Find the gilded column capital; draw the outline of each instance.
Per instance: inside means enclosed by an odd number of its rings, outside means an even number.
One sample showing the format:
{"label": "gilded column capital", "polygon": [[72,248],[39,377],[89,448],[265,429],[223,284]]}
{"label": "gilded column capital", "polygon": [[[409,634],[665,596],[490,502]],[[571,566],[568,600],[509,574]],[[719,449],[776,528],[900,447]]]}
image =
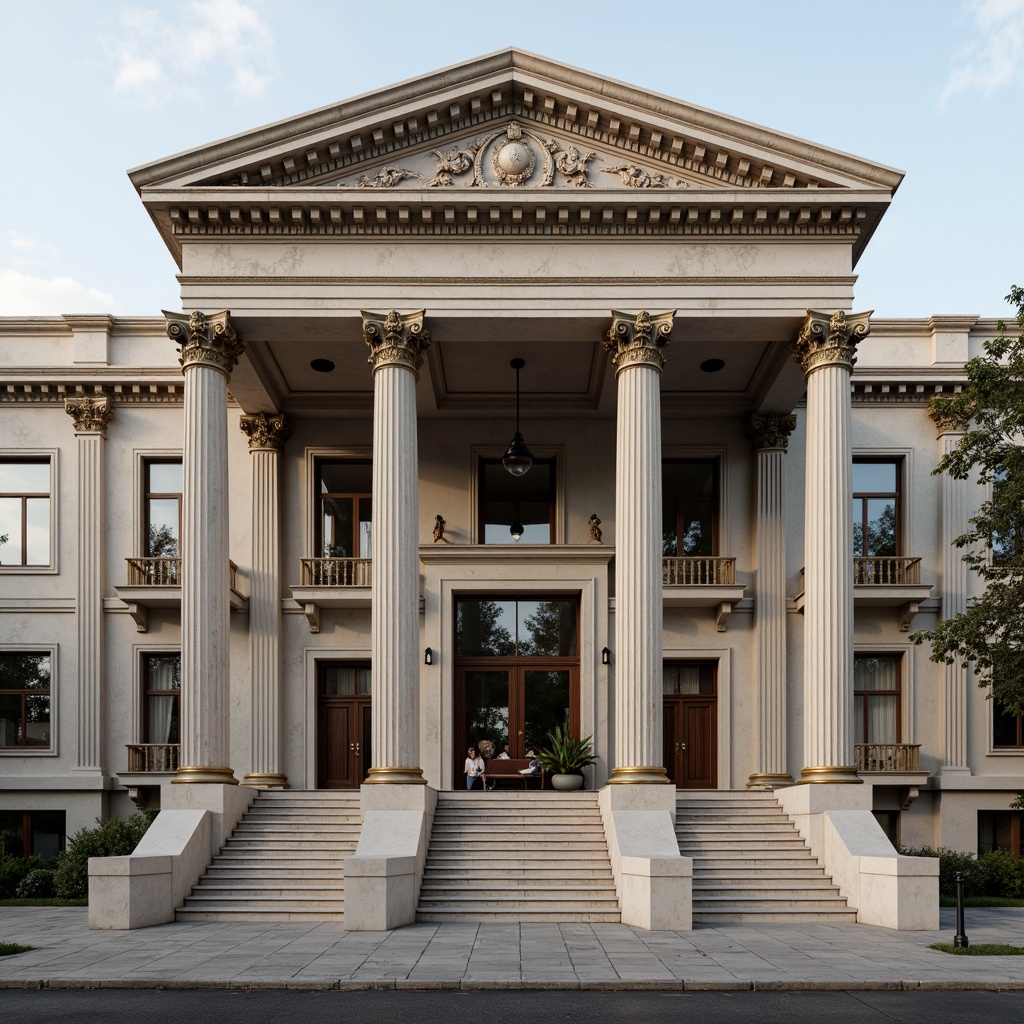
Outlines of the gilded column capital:
{"label": "gilded column capital", "polygon": [[744,433],[750,441],[754,451],[773,449],[787,450],[789,438],[796,425],[796,417],[792,415],[770,413],[772,414],[751,414],[744,425]]}
{"label": "gilded column capital", "polygon": [[110,397],[100,397],[96,398],[82,397],[65,400],[65,411],[73,418],[75,433],[97,433],[105,437],[107,424],[114,418],[115,414]]}
{"label": "gilded column capital", "polygon": [[244,350],[244,346],[233,325],[228,310],[209,315],[196,311],[188,315],[163,311],[166,319],[168,336],[181,347],[179,361],[183,369],[198,365],[208,366],[218,370],[228,377]]}
{"label": "gilded column capital", "polygon": [[928,414],[935,424],[939,436],[950,433],[964,433],[968,430],[970,416],[955,405],[955,399],[933,398],[928,405]]}
{"label": "gilded column capital", "polygon": [[390,365],[403,366],[417,375],[423,361],[423,355],[430,345],[430,335],[424,324],[425,309],[402,315],[393,309],[386,313],[361,311],[363,326],[363,340],[371,351],[367,361],[372,365],[374,374],[380,368]]}
{"label": "gilded column capital", "polygon": [[651,315],[646,310],[635,314],[612,309],[612,322],[604,340],[604,347],[611,355],[611,360],[617,374],[627,367],[637,365],[648,365],[657,370],[660,376],[665,363],[664,350],[670,340],[675,310]]}
{"label": "gilded column capital", "polygon": [[291,432],[291,428],[283,414],[269,415],[265,413],[258,413],[251,416],[243,416],[240,420],[240,428],[247,436],[250,451],[265,450],[281,452],[284,444]]}
{"label": "gilded column capital", "polygon": [[874,310],[856,314],[847,314],[841,310],[830,313],[808,309],[807,315],[796,338],[792,343],[793,356],[803,369],[805,377],[818,368],[829,365],[843,366],[851,371],[856,361],[856,345],[870,333],[870,317]]}

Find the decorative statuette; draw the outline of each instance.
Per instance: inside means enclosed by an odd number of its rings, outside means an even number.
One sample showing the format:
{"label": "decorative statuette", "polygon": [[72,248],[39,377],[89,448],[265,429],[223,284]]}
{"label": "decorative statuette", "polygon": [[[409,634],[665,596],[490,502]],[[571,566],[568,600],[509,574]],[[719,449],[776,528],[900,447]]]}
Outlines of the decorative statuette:
{"label": "decorative statuette", "polygon": [[110,397],[87,398],[83,397],[65,400],[65,411],[73,418],[75,433],[98,433],[105,436],[107,425],[115,415]]}
{"label": "decorative statuette", "polygon": [[260,450],[269,450],[279,452],[283,449],[284,442],[291,433],[291,429],[284,414],[268,415],[264,413],[259,413],[251,416],[243,416],[240,421],[240,428],[249,438],[249,447],[251,451]]}
{"label": "decorative statuette", "polygon": [[819,367],[830,365],[841,365],[852,371],[856,358],[856,345],[870,333],[870,320],[873,310],[856,314],[847,314],[840,309],[831,314],[822,311],[808,310],[807,316],[792,346],[793,356],[803,368],[805,377]]}
{"label": "decorative statuette", "polygon": [[637,365],[648,365],[656,369],[660,374],[664,366],[664,350],[670,339],[675,310],[651,315],[646,310],[635,314],[612,310],[612,324],[605,338],[604,347],[610,354],[617,373],[630,366]]}
{"label": "decorative statuette", "polygon": [[796,417],[792,415],[773,414],[752,414],[744,426],[744,433],[751,442],[754,451],[774,449],[787,450],[789,438],[796,424]]}
{"label": "decorative statuette", "polygon": [[438,513],[435,517],[435,524],[433,530],[433,542],[437,543],[445,541],[444,533],[446,524],[446,520]]}
{"label": "decorative statuette", "polygon": [[600,528],[601,520],[596,514],[591,514],[588,521],[591,540],[597,543],[602,543],[602,532]]}
{"label": "decorative statuette", "polygon": [[403,366],[417,373],[423,362],[423,354],[430,345],[430,336],[424,325],[424,310],[402,315],[394,309],[385,314],[362,311],[364,341],[371,351],[367,361],[372,364],[374,373],[383,366],[392,365]]}
{"label": "decorative statuette", "polygon": [[179,361],[183,369],[200,365],[210,366],[229,376],[245,348],[231,322],[228,310],[209,315],[196,311],[188,315],[163,311],[166,319],[168,336],[182,347]]}

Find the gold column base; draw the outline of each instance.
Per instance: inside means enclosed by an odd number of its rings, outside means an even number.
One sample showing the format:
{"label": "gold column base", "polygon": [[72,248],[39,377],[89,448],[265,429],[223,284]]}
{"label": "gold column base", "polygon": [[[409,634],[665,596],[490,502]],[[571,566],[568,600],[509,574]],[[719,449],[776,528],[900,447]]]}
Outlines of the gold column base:
{"label": "gold column base", "polygon": [[422,768],[409,766],[371,767],[363,784],[385,784],[426,785],[426,781],[423,777]]}
{"label": "gold column base", "polygon": [[276,789],[285,788],[287,783],[287,778],[284,774],[278,773],[247,773],[243,778],[241,785],[257,788],[272,788]]}
{"label": "gold column base", "polygon": [[665,766],[629,766],[614,768],[607,784],[670,784]]}
{"label": "gold column base", "polygon": [[179,766],[175,776],[171,781],[172,784],[184,784],[201,783],[231,785],[238,785],[238,780],[233,776],[233,771],[230,767],[212,766]]}
{"label": "gold column base", "polygon": [[856,765],[847,765],[845,766],[815,766],[803,768],[797,784],[863,784],[863,779],[858,776]]}
{"label": "gold column base", "polygon": [[787,773],[754,773],[749,776],[746,787],[750,789],[763,789],[768,790],[776,788],[785,787],[793,785],[793,778]]}

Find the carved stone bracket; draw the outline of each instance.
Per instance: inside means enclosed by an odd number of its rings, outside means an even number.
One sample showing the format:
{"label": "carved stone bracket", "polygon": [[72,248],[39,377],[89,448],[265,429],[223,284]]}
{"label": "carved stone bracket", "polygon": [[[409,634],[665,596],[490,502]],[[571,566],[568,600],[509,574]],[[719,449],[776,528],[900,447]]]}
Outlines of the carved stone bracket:
{"label": "carved stone bracket", "polygon": [[271,415],[259,413],[251,416],[243,416],[240,421],[240,428],[249,438],[248,444],[251,451],[260,450],[268,450],[281,452],[285,441],[291,433],[291,428],[283,414]]}
{"label": "carved stone bracket", "polygon": [[949,433],[963,433],[967,431],[969,426],[969,417],[955,407],[952,400],[935,398],[930,401],[928,408],[928,414],[935,424],[939,436]]}
{"label": "carved stone bracket", "polygon": [[805,377],[818,368],[828,365],[844,366],[851,371],[856,361],[856,345],[870,333],[870,317],[873,311],[848,315],[840,309],[831,314],[814,310],[808,310],[807,316],[792,346],[793,356],[803,369]]}
{"label": "carved stone bracket", "polygon": [[163,311],[166,319],[168,336],[182,347],[179,361],[183,369],[198,365],[210,366],[229,376],[244,350],[244,346],[231,322],[229,312],[225,311],[209,315],[196,311],[185,318],[184,314]]}
{"label": "carved stone bracket", "polygon": [[664,350],[670,339],[675,314],[675,310],[652,315],[645,311],[634,314],[612,309],[612,324],[605,338],[604,347],[610,354],[617,373],[629,366],[638,365],[649,365],[662,372],[665,363]]}
{"label": "carved stone bracket", "polygon": [[787,450],[789,438],[796,424],[796,417],[792,415],[774,414],[751,414],[744,426],[744,433],[750,441],[754,451],[773,449]]}
{"label": "carved stone bracket", "polygon": [[98,433],[105,438],[107,425],[115,416],[110,397],[89,398],[83,397],[65,400],[65,411],[73,418],[75,433]]}
{"label": "carved stone bracket", "polygon": [[361,314],[363,321],[363,339],[371,351],[367,361],[372,365],[374,373],[386,365],[398,365],[406,367],[416,374],[423,363],[423,356],[430,344],[430,336],[424,325],[424,310],[402,315],[395,310],[383,314],[363,310]]}

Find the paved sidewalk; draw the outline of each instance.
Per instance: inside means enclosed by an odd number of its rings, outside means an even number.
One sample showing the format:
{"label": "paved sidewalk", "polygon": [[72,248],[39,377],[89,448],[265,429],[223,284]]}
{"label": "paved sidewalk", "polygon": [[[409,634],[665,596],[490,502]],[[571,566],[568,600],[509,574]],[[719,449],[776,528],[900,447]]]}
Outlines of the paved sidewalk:
{"label": "paved sidewalk", "polygon": [[[0,959],[0,987],[269,988],[350,989],[376,988],[758,989],[1024,989],[1024,957],[955,957],[926,948],[934,941],[953,941],[954,911],[942,910],[941,932],[896,932],[867,925],[745,925],[699,926],[694,932],[648,932],[621,925],[553,924],[418,924],[386,933],[349,932],[334,924],[175,923],[132,932],[87,931],[85,908],[0,908],[0,940],[33,945],[32,951]],[[1023,909],[969,909],[966,928],[970,941],[1024,944]]]}

